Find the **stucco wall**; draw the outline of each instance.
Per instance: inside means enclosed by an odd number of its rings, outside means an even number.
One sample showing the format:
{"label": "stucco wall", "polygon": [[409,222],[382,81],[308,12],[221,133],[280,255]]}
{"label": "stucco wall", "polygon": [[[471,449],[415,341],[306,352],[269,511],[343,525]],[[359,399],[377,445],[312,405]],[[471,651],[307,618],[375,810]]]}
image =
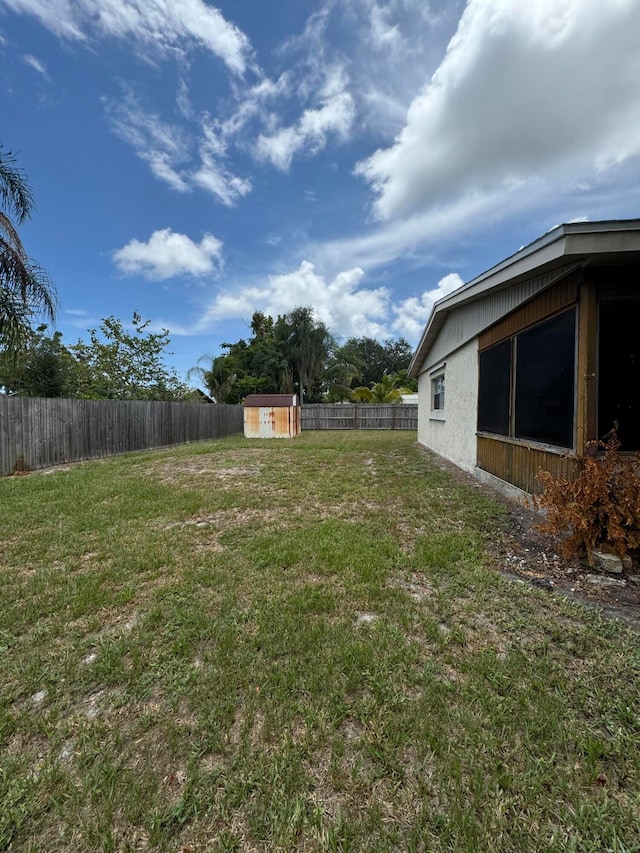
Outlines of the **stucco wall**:
{"label": "stucco wall", "polygon": [[431,381],[430,370],[437,365],[432,365],[419,376],[419,398],[418,441],[465,470],[472,472],[476,464],[476,425],[477,415],[478,369],[477,338],[474,338],[456,351],[446,356],[445,381],[445,406],[442,421],[431,418]]}

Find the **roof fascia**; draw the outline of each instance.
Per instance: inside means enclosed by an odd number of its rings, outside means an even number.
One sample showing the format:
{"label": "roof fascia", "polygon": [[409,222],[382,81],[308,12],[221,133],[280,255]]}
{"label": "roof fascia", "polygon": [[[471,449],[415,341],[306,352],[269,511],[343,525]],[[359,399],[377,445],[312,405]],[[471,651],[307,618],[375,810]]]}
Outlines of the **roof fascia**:
{"label": "roof fascia", "polygon": [[443,324],[446,314],[460,305],[479,299],[488,293],[508,287],[530,276],[536,271],[540,272],[564,259],[569,263],[578,259],[609,252],[639,251],[640,247],[640,219],[565,224],[555,228],[451,293],[434,303],[423,334],[408,369],[408,378],[416,378],[432,343]]}

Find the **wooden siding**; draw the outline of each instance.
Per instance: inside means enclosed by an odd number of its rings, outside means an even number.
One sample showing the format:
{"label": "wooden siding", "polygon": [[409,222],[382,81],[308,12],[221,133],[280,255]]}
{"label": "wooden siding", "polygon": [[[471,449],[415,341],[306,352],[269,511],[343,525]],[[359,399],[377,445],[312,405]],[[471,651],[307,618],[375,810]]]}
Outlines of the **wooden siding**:
{"label": "wooden siding", "polygon": [[574,479],[579,470],[578,462],[573,458],[553,452],[528,444],[507,439],[502,440],[484,436],[477,436],[477,466],[501,479],[514,485],[530,494],[541,493],[542,487],[536,476],[539,470],[548,470],[557,478]]}
{"label": "wooden siding", "polygon": [[77,400],[12,397],[0,397],[0,476],[121,453],[204,440],[242,433],[243,414],[241,406],[137,401]]}
{"label": "wooden siding", "polygon": [[580,286],[580,299],[578,315],[578,341],[576,375],[577,391],[575,421],[576,425],[575,448],[577,454],[584,456],[587,450],[587,444],[597,438],[597,386],[596,382],[597,342],[597,312],[596,289],[593,282],[587,281]]}
{"label": "wooden siding", "polygon": [[479,337],[479,350],[483,350],[564,309],[576,302],[578,295],[578,286],[583,275],[581,271],[576,271],[561,281],[545,290],[536,297],[530,300],[482,333]]}
{"label": "wooden siding", "polygon": [[363,404],[311,404],[302,406],[302,430],[309,430],[353,429],[402,430],[417,430],[418,420],[418,406],[414,404],[385,404],[381,405]]}

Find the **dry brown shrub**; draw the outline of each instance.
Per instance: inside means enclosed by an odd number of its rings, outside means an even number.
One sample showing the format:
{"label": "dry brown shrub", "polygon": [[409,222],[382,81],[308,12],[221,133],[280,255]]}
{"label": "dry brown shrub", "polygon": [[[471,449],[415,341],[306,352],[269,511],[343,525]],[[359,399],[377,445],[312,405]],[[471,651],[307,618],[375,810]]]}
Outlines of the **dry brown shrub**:
{"label": "dry brown shrub", "polygon": [[537,475],[544,487],[543,495],[533,498],[535,508],[546,510],[546,518],[539,526],[541,532],[555,536],[566,536],[561,543],[561,549],[566,556],[586,554],[589,561],[593,565],[593,550],[600,546],[608,547],[621,557],[640,547],[640,453],[624,457],[619,453],[620,443],[617,438],[617,424],[601,441],[591,443],[591,449],[604,451],[600,456],[576,456],[580,469],[580,475],[573,481],[562,478],[554,478],[550,472],[541,470]]}

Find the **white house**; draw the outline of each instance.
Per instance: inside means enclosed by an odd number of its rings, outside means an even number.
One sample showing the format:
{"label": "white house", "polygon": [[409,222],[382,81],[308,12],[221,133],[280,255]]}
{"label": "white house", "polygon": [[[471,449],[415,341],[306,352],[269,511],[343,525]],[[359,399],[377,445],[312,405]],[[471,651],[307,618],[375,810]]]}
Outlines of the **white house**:
{"label": "white house", "polygon": [[573,223],[560,225],[435,304],[409,369],[409,377],[419,379],[418,441],[467,471],[508,491],[531,493],[539,489],[535,477],[540,468],[571,477],[577,466],[570,454],[582,454],[617,421],[623,450],[640,450],[640,219]]}

